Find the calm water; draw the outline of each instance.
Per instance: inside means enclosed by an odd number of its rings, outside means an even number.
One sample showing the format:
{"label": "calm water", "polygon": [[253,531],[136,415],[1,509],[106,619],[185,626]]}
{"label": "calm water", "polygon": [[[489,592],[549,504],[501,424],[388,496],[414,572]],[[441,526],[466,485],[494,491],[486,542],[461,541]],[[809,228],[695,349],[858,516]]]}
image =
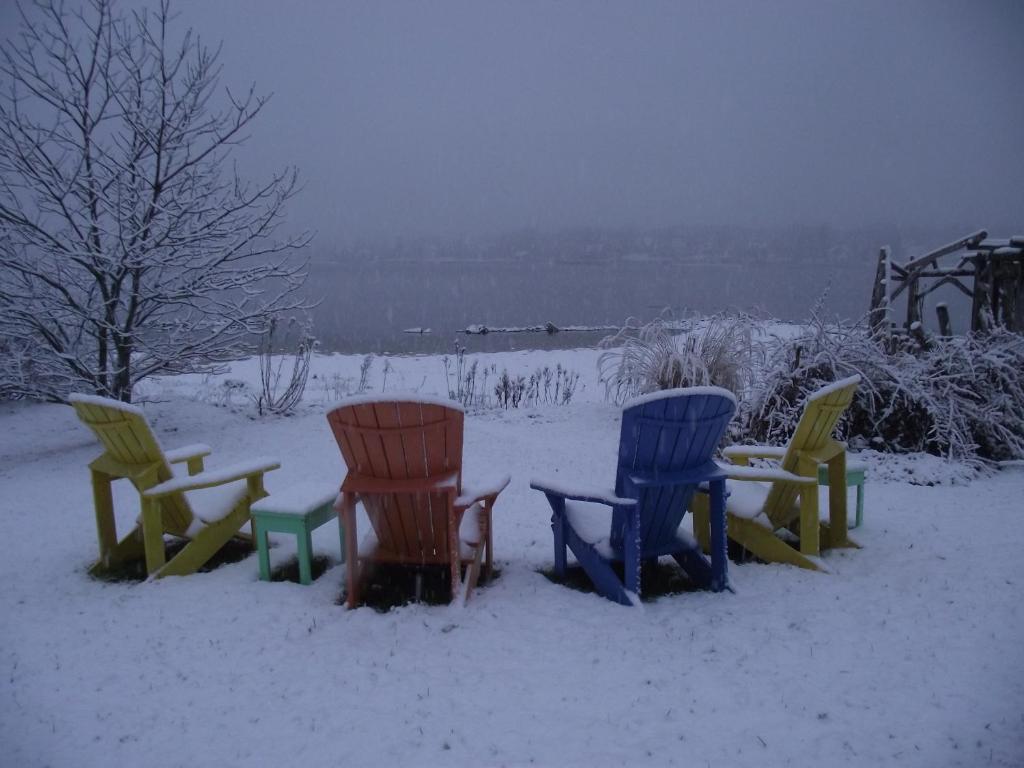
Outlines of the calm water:
{"label": "calm water", "polygon": [[[562,348],[592,345],[610,332],[512,333],[469,335],[461,332],[472,323],[496,327],[540,325],[618,325],[630,317],[649,320],[668,307],[676,316],[732,309],[761,313],[791,321],[805,320],[814,301],[827,289],[826,314],[860,318],[867,310],[875,263],[867,255],[863,262],[833,266],[783,265],[691,264],[675,261],[618,261],[599,263],[558,261],[528,262],[511,260],[469,261],[380,260],[349,265],[313,264],[308,283],[312,295],[324,298],[314,312],[316,332],[324,351],[391,353],[432,353],[452,351],[456,340],[472,352],[535,348]],[[417,327],[433,329],[429,334],[408,334],[402,330]]]}

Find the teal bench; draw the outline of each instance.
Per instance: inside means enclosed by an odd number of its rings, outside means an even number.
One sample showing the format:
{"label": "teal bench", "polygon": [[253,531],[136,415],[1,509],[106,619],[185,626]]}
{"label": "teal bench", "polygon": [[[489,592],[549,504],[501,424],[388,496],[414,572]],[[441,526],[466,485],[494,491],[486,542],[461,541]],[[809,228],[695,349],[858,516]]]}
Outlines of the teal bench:
{"label": "teal bench", "polygon": [[[856,504],[855,521],[853,525],[849,526],[851,529],[860,526],[862,522],[863,510],[864,486],[867,468],[865,464],[856,460],[851,461],[848,455],[846,466],[846,487],[856,486]],[[818,485],[823,486],[829,486],[828,467],[825,463],[818,466]]]}
{"label": "teal bench", "polygon": [[[294,486],[281,493],[275,493],[256,502],[251,508],[252,521],[258,550],[260,580],[270,581],[270,567],[267,534],[271,532],[294,534],[297,540],[299,575],[300,583],[306,585],[312,583],[311,562],[311,532],[337,516],[333,506],[338,494],[338,485],[334,483],[321,483],[305,486]],[[342,563],[345,557],[344,532],[339,524]]]}

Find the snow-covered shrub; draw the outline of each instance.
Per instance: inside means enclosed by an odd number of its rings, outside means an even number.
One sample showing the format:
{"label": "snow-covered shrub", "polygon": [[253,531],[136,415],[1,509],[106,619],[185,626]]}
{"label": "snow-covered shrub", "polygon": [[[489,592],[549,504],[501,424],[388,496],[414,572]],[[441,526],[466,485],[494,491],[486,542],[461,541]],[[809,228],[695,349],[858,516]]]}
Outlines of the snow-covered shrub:
{"label": "snow-covered shrub", "polygon": [[670,324],[660,318],[641,325],[631,318],[622,330],[602,341],[601,346],[608,349],[598,359],[600,380],[605,385],[607,397],[618,403],[648,392],[688,386],[716,385],[741,395],[749,384],[761,353],[760,342],[755,340],[753,319],[745,315],[718,314],[708,317]]}
{"label": "snow-covered shrub", "polygon": [[10,400],[28,398],[63,402],[64,394],[74,386],[74,381],[67,376],[58,368],[51,365],[40,355],[36,345],[33,341],[0,333],[0,400]]}
{"label": "snow-covered shrub", "polygon": [[522,401],[527,385],[525,376],[511,376],[505,368],[499,377],[494,389],[497,406],[504,409],[518,408]]}
{"label": "snow-covered shrub", "polygon": [[442,360],[444,366],[449,398],[459,403],[465,408],[476,406],[486,406],[488,397],[487,380],[492,373],[496,373],[495,365],[479,367],[478,361],[467,359],[466,348],[456,342],[454,364],[446,354]]}
{"label": "snow-covered shrub", "polygon": [[360,394],[366,391],[369,386],[369,376],[373,361],[373,354],[366,354],[361,362],[359,382],[357,387],[356,392]]}
{"label": "snow-covered shrub", "polygon": [[757,442],[782,443],[792,434],[807,396],[821,386],[850,375],[861,374],[862,380],[854,401],[838,428],[854,446],[893,452],[921,451],[962,460],[1024,458],[1024,337],[1000,329],[984,334],[973,334],[937,340],[924,350],[915,341],[895,342],[888,351],[871,337],[865,322],[850,325],[826,324],[813,317],[803,334],[776,342],[757,385],[741,404],[740,417],[748,436]]}
{"label": "snow-covered shrub", "polygon": [[[293,318],[289,319],[284,338],[279,345],[275,338],[278,322],[274,317],[270,322],[266,333],[261,337],[258,348],[258,357],[260,372],[260,384],[259,391],[250,395],[257,408],[258,415],[271,414],[284,415],[292,412],[304,394],[308,378],[310,361],[316,343],[307,326]],[[280,347],[286,348],[293,344],[296,351],[292,354],[282,354]],[[286,363],[290,360],[291,364],[288,376],[284,377]]]}
{"label": "snow-covered shrub", "polygon": [[553,369],[549,366],[537,368],[528,378],[524,376],[511,376],[505,368],[498,378],[494,391],[497,407],[505,409],[543,405],[566,405],[571,402],[579,382],[579,373],[563,367],[559,362]]}

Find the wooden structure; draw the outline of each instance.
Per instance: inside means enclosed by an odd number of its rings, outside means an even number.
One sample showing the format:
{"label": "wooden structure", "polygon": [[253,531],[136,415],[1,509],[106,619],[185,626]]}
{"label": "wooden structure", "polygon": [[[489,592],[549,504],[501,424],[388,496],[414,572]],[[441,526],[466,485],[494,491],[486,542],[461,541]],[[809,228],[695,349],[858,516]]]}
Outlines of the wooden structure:
{"label": "wooden structure", "polygon": [[[1019,332],[1024,332],[1024,236],[1016,236],[1005,239],[989,239],[986,230],[981,230],[902,264],[895,262],[888,246],[881,249],[871,298],[870,321],[874,334],[881,336],[888,335],[895,326],[892,310],[894,300],[906,292],[906,312],[903,330],[917,337],[922,344],[926,343],[921,325],[924,298],[943,285],[951,285],[971,299],[971,331],[983,331],[997,325]],[[941,334],[952,334],[948,311],[943,303],[936,306]],[[956,264],[940,265],[940,260],[956,255]]]}
{"label": "wooden structure", "polygon": [[[280,466],[275,460],[257,459],[216,470],[203,471],[203,457],[211,452],[208,446],[199,444],[172,451],[163,451],[140,409],[116,400],[96,396],[73,394],[69,399],[80,420],[94,432],[106,451],[90,464],[100,557],[89,572],[97,576],[127,561],[144,558],[149,578],[191,574],[202,566],[250,520],[250,504],[267,495],[263,485],[263,474]],[[117,537],[111,490],[113,480],[129,479],[141,496],[141,521],[120,542]],[[164,533],[190,541],[168,561],[165,554]],[[175,477],[170,466],[183,462],[188,466],[189,476]]]}
{"label": "wooden structure", "polygon": [[[601,595],[620,604],[632,605],[641,597],[640,563],[670,554],[695,582],[718,592],[728,586],[725,529],[725,474],[711,458],[737,406],[733,394],[716,386],[659,391],[628,402],[623,409],[614,492],[570,488],[537,479],[530,486],[544,493],[552,509],[556,576],[565,576],[567,547],[571,550]],[[688,531],[679,528],[701,483],[709,483],[711,536],[711,560],[707,560]],[[611,564],[623,562],[624,579],[620,580]]]}
{"label": "wooden structure", "polygon": [[[378,399],[372,396],[349,398],[328,412],[327,418],[349,471],[341,485],[338,513],[344,534],[347,575],[347,606],[354,609],[359,603],[363,564],[382,562],[411,566],[444,565],[450,569],[452,600],[459,594],[461,564],[468,566],[462,599],[468,599],[479,577],[482,559],[488,574],[492,567],[493,551],[491,515],[496,498],[509,482],[507,475],[490,486],[471,491],[462,487],[463,412],[453,402],[423,398]],[[372,529],[362,543],[357,540],[356,502],[363,504]]]}
{"label": "wooden structure", "polygon": [[[728,475],[727,528],[729,537],[764,561],[787,563],[814,570],[823,570],[818,558],[823,548],[857,547],[848,537],[846,447],[832,438],[837,422],[851,403],[860,380],[860,376],[852,376],[822,388],[809,397],[792,438],[786,447],[736,445],[723,449],[723,455],[737,466],[724,466]],[[828,465],[829,523],[820,522],[818,491],[820,464]],[[706,506],[695,508],[694,524],[697,537],[706,548],[713,547],[708,530]],[[778,460],[778,467],[748,467],[751,458]],[[794,548],[788,541],[795,532],[799,537],[799,548]]]}

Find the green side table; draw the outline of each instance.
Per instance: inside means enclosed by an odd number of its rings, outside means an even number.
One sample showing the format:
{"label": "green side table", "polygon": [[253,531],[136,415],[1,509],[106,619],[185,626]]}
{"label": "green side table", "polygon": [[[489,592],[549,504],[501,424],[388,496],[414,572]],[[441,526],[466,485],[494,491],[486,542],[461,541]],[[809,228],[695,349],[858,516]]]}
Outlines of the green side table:
{"label": "green side table", "polygon": [[[851,529],[859,527],[862,522],[863,512],[864,487],[867,465],[858,461],[851,461],[848,456],[846,467],[846,487],[856,486],[856,504],[855,521]],[[828,467],[825,463],[818,466],[818,485],[823,486],[829,486]]]}
{"label": "green side table", "polygon": [[[270,581],[270,567],[267,534],[272,531],[296,535],[300,583],[306,585],[311,584],[311,532],[337,516],[333,506],[338,494],[338,485],[319,483],[307,486],[296,486],[264,498],[252,505],[251,512],[259,559],[259,579],[265,581]],[[342,563],[345,557],[344,532],[339,524]]]}

